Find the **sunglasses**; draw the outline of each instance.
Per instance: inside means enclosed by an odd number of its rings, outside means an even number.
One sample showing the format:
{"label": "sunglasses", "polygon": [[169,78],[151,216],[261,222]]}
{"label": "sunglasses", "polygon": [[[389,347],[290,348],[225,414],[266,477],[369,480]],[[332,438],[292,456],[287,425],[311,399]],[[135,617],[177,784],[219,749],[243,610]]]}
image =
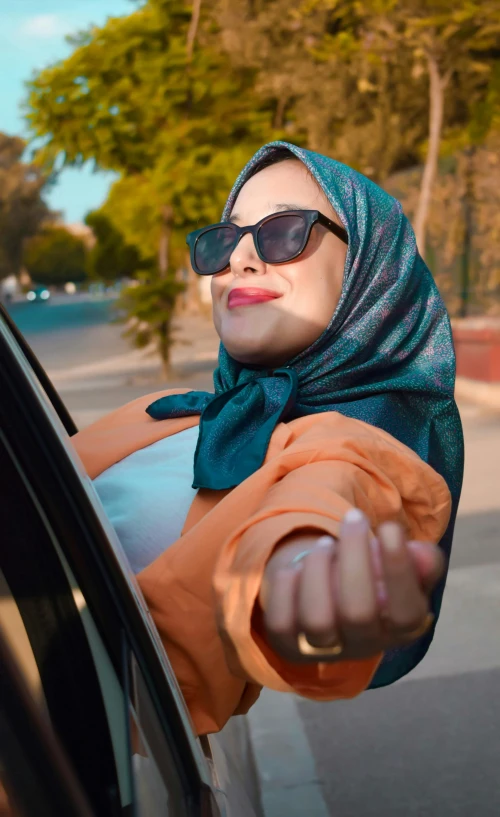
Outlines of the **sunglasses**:
{"label": "sunglasses", "polygon": [[257,254],[262,261],[269,264],[278,264],[293,260],[302,254],[307,244],[314,224],[319,223],[341,239],[344,243],[348,244],[348,234],[344,229],[316,210],[291,210],[266,216],[254,225],[242,227],[230,222],[224,222],[208,226],[189,233],[186,239],[190,249],[191,264],[195,272],[200,275],[213,275],[227,268],[231,255],[243,236],[248,233],[252,234]]}

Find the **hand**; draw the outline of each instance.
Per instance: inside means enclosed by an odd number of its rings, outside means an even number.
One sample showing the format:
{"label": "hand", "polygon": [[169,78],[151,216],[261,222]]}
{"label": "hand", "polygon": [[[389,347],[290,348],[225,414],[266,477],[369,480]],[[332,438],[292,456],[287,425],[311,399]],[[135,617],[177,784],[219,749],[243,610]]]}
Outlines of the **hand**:
{"label": "hand", "polygon": [[[410,643],[418,637],[428,618],[430,593],[443,573],[444,561],[440,550],[431,543],[407,542],[401,525],[390,522],[381,526],[375,539],[370,540],[367,518],[354,508],[345,517],[338,542],[329,536],[320,536],[315,530],[298,532],[287,538],[276,551],[267,564],[259,597],[270,646],[285,659],[298,663],[366,658],[394,647]],[[341,645],[341,654],[334,656],[303,655],[298,645],[298,633],[303,633],[310,645],[323,649],[336,644]]]}

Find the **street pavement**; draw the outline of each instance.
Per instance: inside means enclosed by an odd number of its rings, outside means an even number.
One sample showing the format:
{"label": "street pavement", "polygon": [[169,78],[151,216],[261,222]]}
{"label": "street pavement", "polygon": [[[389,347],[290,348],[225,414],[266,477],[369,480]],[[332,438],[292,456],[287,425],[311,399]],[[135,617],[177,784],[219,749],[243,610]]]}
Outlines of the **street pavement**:
{"label": "street pavement", "polygon": [[[264,796],[266,817],[464,817],[499,817],[500,805],[500,414],[460,403],[466,443],[466,472],[447,587],[436,637],[427,657],[408,677],[388,688],[368,692],[353,701],[321,704],[267,692],[251,713],[250,724]],[[129,352],[116,327],[99,324],[64,328],[56,341],[51,333],[25,331],[80,428],[135,397],[170,386],[210,387],[218,340],[208,322],[187,318],[178,329],[181,342],[174,350],[174,376],[170,384],[161,382],[157,358]]]}

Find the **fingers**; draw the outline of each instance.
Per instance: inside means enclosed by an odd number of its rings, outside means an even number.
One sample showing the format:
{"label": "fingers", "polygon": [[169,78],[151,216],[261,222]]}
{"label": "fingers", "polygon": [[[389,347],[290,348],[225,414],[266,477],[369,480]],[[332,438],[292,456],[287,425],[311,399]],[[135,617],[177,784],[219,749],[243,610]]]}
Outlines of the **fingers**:
{"label": "fingers", "polygon": [[[379,639],[380,624],[375,575],[376,568],[374,564],[367,519],[360,511],[353,509],[345,517],[342,526],[338,549],[338,558],[336,572],[336,586],[337,608],[342,639],[353,655],[370,649],[368,645],[377,643]],[[377,651],[374,646],[373,652]]]}
{"label": "fingers", "polygon": [[403,640],[405,635],[420,627],[428,612],[428,600],[419,580],[409,548],[406,543],[402,527],[396,523],[386,523],[379,528],[380,551],[387,597],[384,618],[384,628],[396,638],[400,636]]}
{"label": "fingers", "polygon": [[304,559],[298,588],[297,619],[297,630],[305,634],[310,644],[320,647],[336,643],[338,636],[335,627],[335,608],[332,587],[333,583],[332,564],[334,545],[332,537],[323,537],[318,543],[315,549]]}
{"label": "fingers", "polygon": [[264,620],[270,645],[285,658],[292,661],[315,662],[314,656],[302,654],[298,647],[298,634],[303,633],[311,646],[324,647],[337,643],[338,639],[335,627],[335,607],[333,597],[333,584],[332,567],[334,555],[335,542],[331,536],[321,536],[311,543],[311,552],[298,554],[302,557],[295,564],[293,559],[287,566],[283,566],[272,572],[263,599]]}
{"label": "fingers", "polygon": [[[304,532],[282,547],[268,564],[261,589],[260,598],[269,644],[278,653],[289,661],[306,663],[368,657],[395,646],[408,644],[424,632],[429,610],[428,596],[443,572],[444,560],[438,548],[430,543],[407,542],[404,530],[399,523],[386,523],[379,528],[377,538],[371,536],[367,519],[359,510],[353,509],[344,517],[338,542],[328,536],[316,537],[310,532]],[[309,653],[301,641],[301,634],[305,635],[306,644],[319,649],[339,645],[342,652]]]}
{"label": "fingers", "polygon": [[297,592],[301,568],[291,566],[281,568],[275,572],[266,594],[266,601],[264,609],[264,619],[269,642],[279,653],[290,660],[294,660],[297,655],[296,620],[296,606]]}

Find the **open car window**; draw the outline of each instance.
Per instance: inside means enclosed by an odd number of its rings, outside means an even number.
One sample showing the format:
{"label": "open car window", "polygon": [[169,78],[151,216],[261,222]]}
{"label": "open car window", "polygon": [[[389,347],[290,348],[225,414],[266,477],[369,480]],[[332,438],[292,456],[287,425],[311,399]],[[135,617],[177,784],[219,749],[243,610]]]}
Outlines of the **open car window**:
{"label": "open car window", "polygon": [[97,814],[168,815],[217,814],[208,767],[193,733],[186,707],[164,650],[129,565],[93,487],[71,445],[64,413],[43,386],[43,374],[35,373],[6,322],[0,316],[0,440],[3,541],[0,565],[6,592],[22,620],[40,679],[41,696],[63,745]]}
{"label": "open car window", "polygon": [[26,680],[25,672],[5,636],[4,629],[0,627],[0,804],[0,814],[4,817],[52,817],[59,814],[68,817],[93,817],[93,811],[62,749],[45,711],[41,709]]}

